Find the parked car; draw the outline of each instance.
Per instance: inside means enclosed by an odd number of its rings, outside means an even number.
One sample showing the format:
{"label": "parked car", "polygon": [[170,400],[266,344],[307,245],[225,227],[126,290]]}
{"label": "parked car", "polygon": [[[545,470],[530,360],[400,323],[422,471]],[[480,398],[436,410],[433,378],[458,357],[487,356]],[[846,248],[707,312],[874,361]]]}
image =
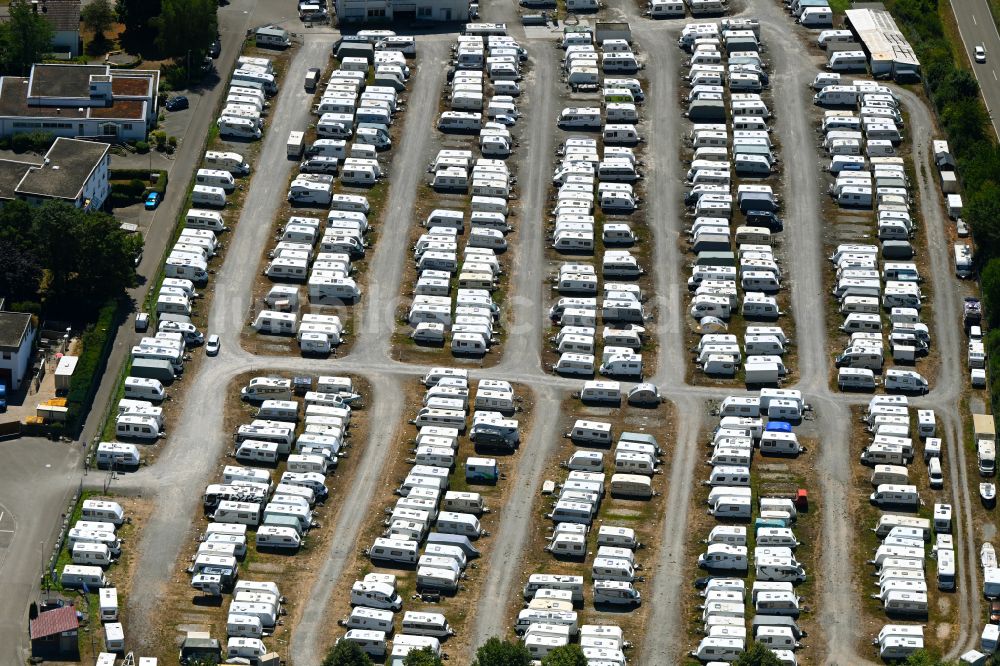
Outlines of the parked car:
{"label": "parked car", "polygon": [[206,354],[208,356],[217,356],[221,347],[221,342],[220,337],[216,334],[212,334],[208,336],[205,346]]}
{"label": "parked car", "polygon": [[213,58],[218,58],[221,54],[221,43],[217,38],[209,47],[209,55]]}
{"label": "parked car", "polygon": [[166,102],[165,106],[168,111],[177,111],[187,109],[189,108],[189,100],[184,96],[175,96]]}
{"label": "parked car", "polygon": [[161,193],[157,191],[152,191],[147,194],[144,205],[146,210],[155,210],[161,202],[162,198]]}

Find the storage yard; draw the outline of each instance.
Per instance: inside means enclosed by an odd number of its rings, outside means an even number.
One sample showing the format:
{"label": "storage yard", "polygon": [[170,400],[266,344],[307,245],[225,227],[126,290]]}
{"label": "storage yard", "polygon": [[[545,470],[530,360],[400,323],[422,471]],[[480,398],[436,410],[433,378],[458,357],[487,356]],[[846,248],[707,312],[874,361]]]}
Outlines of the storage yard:
{"label": "storage yard", "polygon": [[123,397],[90,463],[115,474],[107,500],[142,494],[141,502],[87,506],[89,513],[138,511],[124,544],[104,525],[74,526],[62,587],[118,587],[123,599],[113,622],[96,631],[107,652],[174,663],[203,653],[258,663],[318,664],[337,641],[353,641],[377,663],[401,665],[408,652],[423,648],[464,665],[492,635],[521,642],[537,663],[557,647],[575,643],[592,665],[728,663],[760,641],[785,665],[894,663],[925,647],[950,659],[999,646],[988,608],[1000,592],[995,550],[995,424],[988,410],[981,322],[952,156],[922,95],[891,80],[915,74],[912,48],[888,64],[881,45],[897,36],[876,12],[852,15],[855,33],[821,0],[565,1],[557,9],[569,22],[534,24],[535,3],[476,6],[479,21],[434,31],[299,28],[280,50],[251,34],[237,67],[221,79],[230,88],[162,280],[151,300],[150,329],[133,348]]}

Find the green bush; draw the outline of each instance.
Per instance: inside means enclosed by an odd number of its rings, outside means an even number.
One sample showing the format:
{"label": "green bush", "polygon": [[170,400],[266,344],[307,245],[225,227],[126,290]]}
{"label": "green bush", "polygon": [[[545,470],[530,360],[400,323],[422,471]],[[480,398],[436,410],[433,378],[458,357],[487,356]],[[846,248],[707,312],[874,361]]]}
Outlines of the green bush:
{"label": "green bush", "polygon": [[138,141],[135,143],[135,147],[138,153],[145,154],[149,152],[149,144],[145,141]]}
{"label": "green bush", "polygon": [[11,144],[12,150],[16,153],[24,153],[30,148],[30,141],[26,133],[15,133],[11,139]]}
{"label": "green bush", "polygon": [[146,190],[146,185],[142,180],[134,179],[126,183],[111,183],[111,197],[114,203],[118,205],[127,205],[141,200]]}
{"label": "green bush", "polygon": [[114,335],[124,309],[120,300],[116,299],[105,304],[100,310],[96,322],[86,328],[81,340],[82,348],[77,365],[71,380],[67,400],[68,412],[65,430],[69,433],[77,433],[82,426],[94,396],[109,353],[114,340]]}
{"label": "green bush", "polygon": [[31,149],[36,152],[45,152],[54,142],[56,137],[53,133],[42,131],[34,131],[28,134],[29,144]]}

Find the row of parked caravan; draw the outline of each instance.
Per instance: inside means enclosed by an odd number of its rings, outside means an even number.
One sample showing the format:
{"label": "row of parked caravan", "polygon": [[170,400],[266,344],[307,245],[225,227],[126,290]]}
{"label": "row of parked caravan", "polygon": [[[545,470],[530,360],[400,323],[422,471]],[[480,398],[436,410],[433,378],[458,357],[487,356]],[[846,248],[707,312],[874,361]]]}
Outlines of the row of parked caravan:
{"label": "row of parked caravan", "polygon": [[[427,230],[419,236],[412,250],[418,277],[405,321],[411,329],[410,338],[420,344],[443,345],[450,332],[453,355],[481,357],[493,346],[500,310],[491,293],[497,289],[502,270],[498,255],[508,248],[507,234],[511,231],[508,206],[517,180],[504,160],[511,154],[515,144],[509,128],[520,116],[515,99],[520,95],[521,63],[527,59],[527,51],[498,26],[494,34],[462,34],[453,47],[454,74],[451,80],[449,98],[452,111],[442,112],[437,125],[447,140],[453,138],[463,142],[459,146],[440,149],[428,168],[431,188],[443,197],[456,195],[472,199],[468,233],[466,229],[466,203],[449,198],[440,202],[447,207],[435,208],[420,224]],[[462,135],[477,134],[479,155],[468,144]],[[452,279],[457,275],[457,293],[453,293]]]}
{"label": "row of parked caravan", "polygon": [[[317,312],[322,306],[337,306],[357,302],[362,292],[353,276],[353,261],[364,256],[365,248],[364,236],[369,229],[368,219],[369,205],[366,197],[361,195],[338,194],[333,196],[325,223],[319,218],[292,215],[279,231],[263,274],[274,282],[263,300],[266,307],[257,313],[251,326],[260,334],[296,336],[301,353],[325,355],[342,342],[343,324],[338,315]],[[308,312],[302,312],[306,307],[300,296],[299,285],[303,282],[307,283]]]}
{"label": "row of parked caravan", "polygon": [[[442,642],[455,633],[442,613],[423,611],[404,611],[400,633],[395,633],[395,614],[402,609],[402,597],[397,591],[396,575],[388,573],[369,573],[353,583],[350,596],[351,609],[349,615],[339,621],[339,625],[347,628],[345,635],[337,639],[355,643],[367,654],[379,659],[387,657],[386,663],[392,666],[400,666],[411,651],[429,649],[436,657],[444,656],[441,647]],[[444,548],[452,548],[449,544],[442,542]],[[386,643],[391,638],[391,651]],[[459,548],[455,552],[465,552]]]}
{"label": "row of parked caravan", "polygon": [[[190,280],[198,285],[206,285],[209,275],[208,264],[222,246],[217,237],[228,229],[220,212],[206,208],[195,207],[188,210],[181,234],[165,261],[164,273],[167,278]],[[195,188],[192,194],[193,203],[197,206],[221,207],[225,205],[227,195],[238,187],[237,179],[249,175],[251,167],[240,153],[225,151],[206,151],[204,158],[204,167],[197,170]],[[183,302],[172,302],[167,298],[163,304],[164,311],[182,315],[189,314],[190,307],[185,307]]]}
{"label": "row of parked caravan", "polygon": [[[814,103],[823,107],[839,107],[843,110],[825,110],[822,122],[823,144],[832,159],[827,170],[836,177],[829,193],[842,208],[876,209],[876,235],[881,245],[845,244],[838,246],[831,257],[837,272],[833,294],[839,301],[844,320],[840,328],[850,339],[836,361],[840,390],[874,390],[880,374],[887,390],[922,393],[928,390],[927,380],[912,369],[917,360],[929,353],[930,339],[928,327],[920,321],[922,276],[913,260],[914,250],[911,242],[917,222],[911,217],[909,183],[901,157],[895,155],[895,145],[899,142],[902,119],[892,89],[871,81],[855,80],[846,85],[839,84],[839,75],[821,74],[816,77]],[[911,367],[884,369],[887,354],[883,342],[883,309],[891,325],[888,351],[893,361]]]}
{"label": "row of parked caravan", "polygon": [[[326,473],[334,468],[344,445],[353,405],[360,399],[349,377],[318,377],[314,387],[312,377],[289,379],[274,377],[255,377],[241,391],[242,399],[259,407],[254,421],[237,427],[233,456],[238,464],[224,466],[219,482],[208,485],[203,496],[203,509],[211,518],[188,570],[192,587],[214,598],[231,592],[227,623],[229,657],[259,658],[268,651],[261,639],[272,633],[282,614],[284,601],[276,583],[239,581],[239,564],[249,553],[251,537],[258,552],[296,553],[301,546],[308,530],[316,526],[313,511],[327,499]],[[285,467],[277,484],[272,481],[272,470],[283,462]],[[301,405],[293,396],[304,395],[304,416]],[[300,420],[304,420],[304,430],[297,434]]]}
{"label": "row of parked caravan", "polygon": [[[993,600],[1000,597],[1000,575],[995,548],[990,541],[985,541],[980,547],[980,564],[984,581],[983,586],[983,593],[986,598]],[[1000,650],[1000,623],[995,619],[995,615],[991,611],[989,623],[984,626],[981,636],[980,650],[988,655],[993,655]]]}
{"label": "row of parked caravan", "polygon": [[[891,167],[902,165],[902,159],[896,156],[896,147],[902,140],[902,117],[895,94],[889,87],[870,80],[856,79],[847,82],[837,73],[819,73],[811,85],[819,91],[814,94],[813,103],[826,109],[821,127],[824,137],[823,146],[833,159],[829,170],[837,175],[860,175],[868,169],[862,156],[872,160],[871,167],[892,171]],[[861,199],[842,196],[838,189],[833,192],[842,206],[870,208],[872,204]],[[882,197],[893,195],[906,197],[906,193],[887,191],[875,193]],[[878,187],[889,187],[894,185],[884,184]]]}
{"label": "row of parked caravan", "polygon": [[237,178],[244,177],[250,173],[250,167],[238,152],[206,151],[204,158],[205,167],[197,169],[192,201],[196,207],[187,211],[184,225],[164,264],[165,279],[157,294],[156,309],[158,320],[171,319],[186,326],[185,337],[190,343],[201,344],[200,334],[194,331],[190,321],[196,286],[206,286],[210,275],[209,263],[223,248],[218,236],[228,229],[220,212],[197,206],[221,207],[225,206],[227,195],[235,190],[238,185]]}
{"label": "row of parked caravan", "polygon": [[[185,363],[189,358],[188,349],[204,344],[204,334],[191,323],[192,305],[201,295],[196,290],[194,281],[188,278],[164,277],[156,298],[157,330],[153,335],[146,334],[131,349],[131,373],[124,381],[124,397],[119,402],[115,420],[116,439],[147,444],[154,443],[164,434],[164,410],[160,404],[168,397],[164,386],[183,373]],[[167,261],[167,275],[171,274],[170,267],[172,261],[197,261],[203,266],[219,246],[213,231],[184,228]],[[101,442],[96,453],[96,463],[101,467],[133,468],[139,464],[140,455],[136,445],[120,442]],[[185,259],[176,259],[182,253]]]}
{"label": "row of parked caravan", "polygon": [[93,499],[82,500],[80,518],[69,529],[66,535],[66,546],[71,555],[71,563],[65,565],[60,573],[59,583],[66,589],[87,590],[98,594],[98,616],[102,624],[104,637],[104,650],[108,653],[125,653],[125,643],[123,627],[120,621],[117,589],[106,576],[105,570],[122,555],[122,542],[116,531],[129,520],[122,506],[116,501]]}
{"label": "row of parked caravan", "polygon": [[[448,368],[432,368],[422,380],[427,389],[422,406],[413,422],[418,428],[410,470],[396,492],[400,496],[393,506],[386,508],[385,530],[365,552],[376,566],[388,568],[416,568],[416,591],[426,602],[434,601],[440,594],[456,595],[469,561],[481,554],[472,542],[487,534],[478,520],[489,511],[480,493],[448,491],[450,477],[456,467],[463,467],[467,485],[494,485],[501,481],[497,459],[468,455],[460,465],[459,440],[466,434],[467,408],[474,407],[472,434],[482,423],[512,431],[509,442],[518,438],[518,422],[511,418],[516,400],[510,383],[494,380],[482,379],[470,398],[467,371]],[[387,640],[394,632],[394,614],[403,609],[403,602],[395,588],[395,575],[378,572],[354,583],[351,595],[352,612],[341,624],[349,629],[343,639],[355,642],[367,653],[379,659],[387,655]],[[442,642],[454,633],[442,614],[408,610],[403,616],[401,633],[392,638],[391,663],[399,663],[410,650],[428,646],[440,656]]]}
{"label": "row of parked caravan", "polygon": [[[237,61],[230,83],[225,105],[217,121],[220,136],[225,139],[234,139],[242,141],[252,141],[261,139],[264,124],[263,115],[267,107],[267,98],[274,96],[278,90],[277,79],[271,58],[240,56]],[[224,206],[224,203],[204,202],[214,206]],[[216,190],[211,194],[219,194]],[[209,192],[205,192],[208,199]]]}
{"label": "row of parked caravan", "polygon": [[[471,149],[444,149],[439,151],[428,171],[434,174],[431,186],[439,192],[468,192],[471,183],[471,202],[470,227],[467,234],[465,207],[435,208],[421,223],[427,231],[419,236],[413,247],[413,257],[419,274],[405,322],[412,328],[411,339],[422,344],[444,344],[447,333],[451,333],[451,352],[456,355],[483,356],[495,342],[495,327],[500,314],[499,305],[492,299],[492,292],[497,288],[502,270],[498,255],[508,248],[506,236],[512,229],[508,221],[508,202],[516,179],[503,159],[475,157]],[[457,275],[457,291],[452,294],[452,279]]]}
{"label": "row of parked caravan", "polygon": [[[754,448],[758,446],[762,455],[796,456],[804,450],[792,428],[806,408],[797,392],[765,390],[760,395],[749,398],[731,396],[723,400],[719,412],[721,419],[712,436],[711,474],[704,484],[709,486],[708,511],[720,524],[713,527],[704,542],[708,546],[697,562],[710,573],[699,581],[703,602],[701,606],[705,636],[690,655],[704,662],[728,662],[736,660],[749,642],[761,642],[774,651],[781,664],[797,665],[795,653],[805,632],[797,625],[802,600],[795,592],[795,585],[806,580],[805,568],[795,557],[795,550],[800,544],[793,530],[799,512],[806,508],[801,492],[794,497],[760,495],[755,513],[753,500],[751,462]],[[754,578],[749,590],[746,578],[750,570],[749,547],[752,528]],[[748,603],[754,614],[749,637],[745,614]]]}
{"label": "row of parked caravan", "polygon": [[[120,399],[115,417],[115,427],[116,437],[127,441],[111,441],[99,442],[94,453],[94,462],[98,468],[125,471],[135,470],[141,464],[141,453],[135,442],[146,444],[153,443],[164,434],[162,402],[167,399],[167,391],[159,379],[138,375],[148,369],[155,375],[158,369],[173,378],[173,372],[167,361],[141,359],[134,361],[132,374],[124,379],[124,397]],[[158,364],[163,362],[164,368],[148,364]],[[161,326],[168,323],[161,321]]]}
{"label": "row of parked caravan", "polygon": [[[391,148],[390,128],[395,114],[404,108],[396,87],[389,85],[367,85],[367,78],[372,67],[383,68],[389,65],[370,64],[365,57],[345,57],[340,63],[340,68],[332,70],[313,112],[320,117],[315,126],[317,139],[304,151],[305,157],[288,191],[288,200],[296,205],[325,207],[329,205],[334,194],[335,179],[339,172],[341,186],[370,188],[388,174],[379,161],[379,152]],[[394,54],[399,62],[391,66],[398,72],[398,80],[405,83],[410,71],[401,52],[378,51],[374,56]],[[299,135],[289,139],[289,155],[296,158],[301,145]]]}
{"label": "row of parked caravan", "polygon": [[[873,439],[861,453],[861,463],[872,468],[871,483],[875,490],[870,497],[871,503],[883,510],[898,512],[881,514],[874,530],[881,542],[869,563],[874,565],[877,591],[870,596],[880,601],[889,618],[917,617],[924,618],[928,615],[928,585],[924,570],[927,544],[934,538],[931,556],[937,560],[937,588],[944,591],[955,590],[956,564],[951,527],[951,506],[946,504],[934,504],[933,519],[920,518],[915,515],[921,504],[917,489],[910,477],[910,464],[917,456],[910,434],[914,430],[906,396],[879,396],[871,398],[862,417]],[[923,460],[931,489],[943,488],[942,457],[942,440],[936,436],[936,420],[933,410],[918,410],[915,429],[919,439],[923,441]],[[885,625],[873,641],[884,660],[904,659],[909,654],[923,647],[923,634],[921,625]]]}
{"label": "row of parked caravan", "polygon": [[[692,156],[686,180],[685,204],[692,209],[693,221],[688,229],[690,250],[696,256],[688,286],[693,295],[688,313],[698,321],[702,336],[695,348],[696,366],[712,377],[734,377],[743,366],[747,385],[776,385],[787,372],[782,359],[789,341],[780,326],[748,326],[741,351],[738,337],[725,332],[730,318],[737,313],[746,319],[773,322],[781,315],[776,296],[782,286],[782,272],[774,256],[772,234],[783,228],[777,214],[778,200],[771,186],[760,182],[777,172],[777,160],[767,120],[772,116],[760,93],[770,84],[759,38],[759,23],[754,19],[732,19],[714,23],[687,24],[677,44],[691,54],[685,79],[691,88],[686,97],[688,118],[694,123],[689,136]],[[731,226],[736,207],[746,222],[733,232]],[[736,179],[736,206],[732,198]]]}
{"label": "row of parked caravan", "polygon": [[[786,8],[795,19],[802,27],[819,30],[832,28],[833,20],[833,11],[828,0],[783,0]],[[823,32],[834,32],[825,30]]]}
{"label": "row of parked caravan", "polygon": [[668,18],[684,18],[686,10],[692,17],[722,14],[729,8],[726,0],[649,0],[643,14],[653,19]]}
{"label": "row of parked caravan", "polygon": [[[558,561],[583,563],[592,555],[589,571],[592,582],[592,604],[599,611],[631,612],[642,604],[641,593],[634,585],[643,581],[636,553],[642,546],[633,529],[604,523],[597,515],[605,495],[606,472],[605,452],[612,447],[613,435],[610,423],[578,420],[566,435],[575,445],[570,457],[560,464],[569,474],[559,486],[547,480],[542,493],[553,494],[555,500],[547,517],[555,523],[544,548]],[[524,588],[525,608],[519,612],[515,627],[534,659],[541,660],[551,651],[578,639],[589,664],[626,664],[624,649],[630,647],[618,625],[577,626],[577,608],[584,603],[584,575],[536,573],[529,576]],[[621,434],[614,451],[614,467],[608,491],[612,497],[648,501],[652,496],[652,476],[657,472],[662,452],[654,435],[626,431]],[[617,387],[598,387],[613,382],[588,382],[581,396],[598,391],[619,393]]]}
{"label": "row of parked caravan", "polygon": [[[591,376],[595,373],[638,379],[643,373],[642,345],[646,334],[643,290],[636,281],[646,273],[630,250],[639,240],[630,217],[640,202],[634,186],[642,177],[642,163],[634,147],[640,142],[638,106],[645,98],[638,80],[610,76],[611,73],[634,73],[641,67],[627,39],[607,39],[596,48],[591,29],[567,28],[562,40],[566,80],[578,95],[599,96],[601,106],[564,108],[557,121],[563,130],[599,132],[599,136],[569,135],[561,144],[552,183],[557,187],[553,210],[550,243],[564,260],[551,280],[559,297],[548,313],[559,329],[551,341],[559,357],[552,369],[559,374]],[[597,321],[603,325],[600,355],[598,364]],[[596,248],[605,247],[599,269],[594,263]],[[604,215],[600,228],[595,228],[595,205]]]}

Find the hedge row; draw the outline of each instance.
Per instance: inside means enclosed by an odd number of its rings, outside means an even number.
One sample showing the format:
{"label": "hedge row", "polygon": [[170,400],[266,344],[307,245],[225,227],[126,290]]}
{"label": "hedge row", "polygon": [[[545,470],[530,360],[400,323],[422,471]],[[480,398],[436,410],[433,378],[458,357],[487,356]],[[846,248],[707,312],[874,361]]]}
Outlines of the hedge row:
{"label": "hedge row", "polygon": [[102,307],[95,323],[87,327],[81,339],[82,348],[76,368],[71,379],[67,400],[68,413],[65,428],[67,435],[75,436],[82,427],[98,386],[114,341],[116,330],[121,322],[124,309],[124,299],[113,299]]}
{"label": "hedge row", "polygon": [[[148,180],[151,172],[147,169],[114,169],[110,171],[109,176],[111,180],[139,180],[144,182]],[[165,170],[155,170],[159,175],[156,183],[149,186],[149,191],[158,191],[164,193],[167,187],[168,179],[168,172]]]}

